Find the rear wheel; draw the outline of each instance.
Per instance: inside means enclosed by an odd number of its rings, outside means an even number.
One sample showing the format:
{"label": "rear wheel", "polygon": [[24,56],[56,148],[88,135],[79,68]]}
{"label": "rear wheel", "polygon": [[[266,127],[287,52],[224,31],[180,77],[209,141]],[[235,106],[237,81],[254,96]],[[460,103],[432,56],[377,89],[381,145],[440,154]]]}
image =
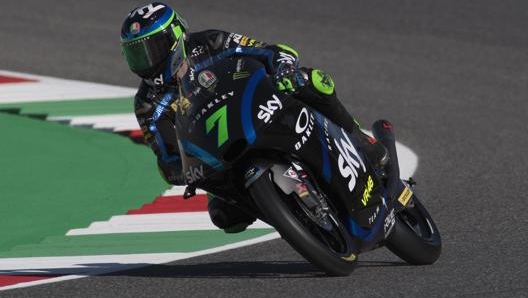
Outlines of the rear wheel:
{"label": "rear wheel", "polygon": [[[249,189],[249,191],[255,202],[266,218],[277,230],[286,241],[304,257],[312,263],[331,275],[341,276],[350,274],[356,266],[357,257],[348,233],[337,217],[337,212],[330,205],[323,202],[323,208],[312,210],[306,207],[296,194],[286,195],[273,184],[270,173],[261,176]],[[324,194],[321,199],[326,202]]]}
{"label": "rear wheel", "polygon": [[410,264],[417,265],[433,264],[439,257],[441,252],[441,240],[439,232],[432,218],[417,197],[413,195],[413,197],[406,208],[396,214],[395,224],[392,232],[388,237],[386,245],[393,253]]}

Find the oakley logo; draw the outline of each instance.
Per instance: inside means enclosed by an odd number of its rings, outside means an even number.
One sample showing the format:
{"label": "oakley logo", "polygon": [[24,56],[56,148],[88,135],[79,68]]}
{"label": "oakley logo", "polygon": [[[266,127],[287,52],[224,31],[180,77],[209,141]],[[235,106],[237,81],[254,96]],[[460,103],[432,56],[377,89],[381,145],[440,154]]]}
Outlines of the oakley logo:
{"label": "oakley logo", "polygon": [[133,18],[136,14],[141,16],[145,19],[149,18],[153,13],[161,9],[165,8],[165,6],[161,4],[159,4],[155,6],[152,5],[154,4],[148,4],[148,5],[138,8],[130,13],[129,18]]}
{"label": "oakley logo", "polygon": [[296,133],[300,135],[300,139],[296,142],[295,146],[295,150],[300,150],[303,145],[307,142],[312,133],[314,126],[314,118],[313,114],[309,113],[306,108],[303,108],[300,113],[296,123],[295,129]]}

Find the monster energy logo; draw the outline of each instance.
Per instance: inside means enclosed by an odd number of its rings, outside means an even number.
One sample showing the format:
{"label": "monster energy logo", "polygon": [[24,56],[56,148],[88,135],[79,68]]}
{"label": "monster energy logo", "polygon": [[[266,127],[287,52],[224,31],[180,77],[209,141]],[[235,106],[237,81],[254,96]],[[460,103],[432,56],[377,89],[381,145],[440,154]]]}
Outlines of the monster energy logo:
{"label": "monster energy logo", "polygon": [[237,72],[233,73],[233,80],[243,79],[249,77],[250,75],[250,73],[246,71],[240,71],[242,72]]}

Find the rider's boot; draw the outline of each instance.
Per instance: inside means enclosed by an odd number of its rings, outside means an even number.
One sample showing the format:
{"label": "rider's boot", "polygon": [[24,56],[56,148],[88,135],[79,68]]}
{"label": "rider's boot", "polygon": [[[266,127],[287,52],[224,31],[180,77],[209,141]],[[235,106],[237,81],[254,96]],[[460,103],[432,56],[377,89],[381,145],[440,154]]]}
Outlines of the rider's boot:
{"label": "rider's boot", "polygon": [[218,228],[223,229],[227,233],[236,233],[244,231],[250,225],[257,219],[253,215],[248,214],[239,208],[230,204],[219,198],[213,195],[208,193],[208,210],[211,220]]}
{"label": "rider's boot", "polygon": [[311,106],[340,126],[356,135],[361,142],[360,147],[374,167],[382,170],[384,166],[388,163],[389,157],[388,151],[382,143],[371,137],[363,133],[359,125],[348,112],[347,110],[338,99],[334,87],[334,83],[330,75],[321,70],[309,68],[301,67],[300,72],[303,83],[296,83],[297,88],[294,96]]}

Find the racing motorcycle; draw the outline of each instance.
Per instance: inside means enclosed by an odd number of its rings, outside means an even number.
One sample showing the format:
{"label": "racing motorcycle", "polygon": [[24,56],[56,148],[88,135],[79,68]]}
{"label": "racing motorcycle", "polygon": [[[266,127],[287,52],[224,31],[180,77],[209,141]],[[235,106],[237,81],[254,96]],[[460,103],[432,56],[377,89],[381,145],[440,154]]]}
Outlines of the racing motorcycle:
{"label": "racing motorcycle", "polygon": [[358,254],[384,246],[410,264],[430,264],[436,261],[441,251],[440,234],[433,220],[414,192],[414,180],[400,180],[398,161],[392,124],[382,119],[373,124],[373,135],[389,149],[390,163],[381,169],[370,162],[354,136],[317,111],[295,98],[276,89],[263,64],[250,57],[214,57],[189,69],[180,78],[180,97],[176,102],[177,117],[175,123],[187,186],[184,197],[191,198],[197,188],[210,192],[273,226],[292,247],[309,261],[332,276],[349,275],[357,265]]}

